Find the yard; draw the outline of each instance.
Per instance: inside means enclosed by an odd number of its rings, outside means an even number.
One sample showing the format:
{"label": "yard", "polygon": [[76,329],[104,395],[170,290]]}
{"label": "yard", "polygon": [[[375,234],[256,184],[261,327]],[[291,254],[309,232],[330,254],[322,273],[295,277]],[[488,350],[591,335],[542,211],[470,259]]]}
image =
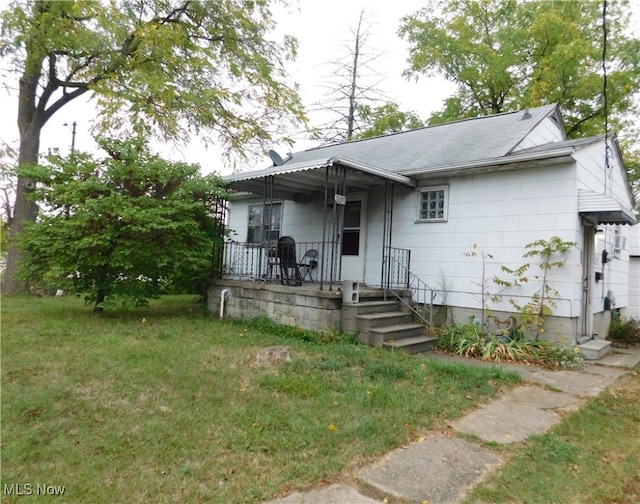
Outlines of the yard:
{"label": "yard", "polygon": [[[322,335],[279,327],[262,320],[249,323],[220,322],[187,297],[166,297],[147,308],[107,310],[98,315],[76,298],[3,297],[2,304],[2,479],[4,500],[11,502],[19,491],[36,495],[37,484],[64,489],[64,502],[258,502],[294,489],[347,477],[350,470],[432,430],[444,427],[447,422],[519,380],[496,369],[477,369],[381,351],[345,342],[339,334]],[[289,345],[293,362],[275,368],[252,365],[259,349],[274,345]]]}
{"label": "yard", "polygon": [[[114,308],[98,315],[76,298],[3,297],[2,306],[2,502],[39,502],[37,492],[64,492],[64,502],[259,502],[291,490],[351,479],[355,469],[394,448],[445,426],[453,419],[520,381],[517,377],[497,369],[453,364],[356,345],[338,333],[319,334],[275,325],[267,321],[221,322],[187,297],[166,297],[145,308],[130,309]],[[509,462],[469,498],[469,502],[636,502],[639,494],[640,373],[636,370],[548,433],[514,446],[496,447]],[[260,349],[272,345],[289,345],[293,362],[275,367],[256,367],[253,360]]]}

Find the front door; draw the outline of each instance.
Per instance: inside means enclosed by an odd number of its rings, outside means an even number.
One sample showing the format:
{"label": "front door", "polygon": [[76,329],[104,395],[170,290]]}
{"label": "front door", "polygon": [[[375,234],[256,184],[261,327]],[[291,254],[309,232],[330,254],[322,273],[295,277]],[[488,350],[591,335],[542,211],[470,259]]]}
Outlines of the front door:
{"label": "front door", "polygon": [[342,252],[341,275],[342,279],[364,282],[365,262],[366,224],[366,195],[362,194],[352,196],[348,198],[344,209],[344,216],[342,240]]}

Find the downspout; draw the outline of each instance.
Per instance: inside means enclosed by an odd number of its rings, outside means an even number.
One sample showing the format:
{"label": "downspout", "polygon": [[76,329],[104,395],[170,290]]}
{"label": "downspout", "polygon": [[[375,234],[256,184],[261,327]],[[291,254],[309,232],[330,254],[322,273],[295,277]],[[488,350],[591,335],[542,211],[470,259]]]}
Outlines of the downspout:
{"label": "downspout", "polygon": [[220,319],[224,318],[225,298],[228,292],[228,289],[224,289],[221,291],[220,304]]}

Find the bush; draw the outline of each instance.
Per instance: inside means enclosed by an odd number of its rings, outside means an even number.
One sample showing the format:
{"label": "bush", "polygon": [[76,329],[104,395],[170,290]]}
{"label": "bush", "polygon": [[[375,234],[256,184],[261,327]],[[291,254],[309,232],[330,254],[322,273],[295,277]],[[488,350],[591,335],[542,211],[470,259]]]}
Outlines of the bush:
{"label": "bush", "polygon": [[640,345],[640,321],[633,319],[622,319],[618,317],[613,318],[609,331],[608,339],[614,343],[621,344],[627,346],[636,346]]}
{"label": "bush", "polygon": [[584,358],[578,347],[570,347],[563,345],[547,344],[540,346],[540,361],[543,366],[552,369],[584,370]]}
{"label": "bush", "polygon": [[583,358],[580,352],[570,347],[554,345],[544,341],[532,341],[525,338],[521,331],[515,330],[509,335],[499,335],[489,332],[482,334],[477,327],[470,325],[461,326],[453,325],[439,333],[437,343],[439,349],[458,355],[484,360],[513,362],[531,364],[539,364],[551,369],[583,369]]}

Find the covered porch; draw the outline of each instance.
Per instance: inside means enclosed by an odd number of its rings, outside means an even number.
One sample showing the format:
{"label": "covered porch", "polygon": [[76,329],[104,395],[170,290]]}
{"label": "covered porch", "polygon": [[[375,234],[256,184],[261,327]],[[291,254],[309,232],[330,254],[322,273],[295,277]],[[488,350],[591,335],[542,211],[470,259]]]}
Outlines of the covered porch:
{"label": "covered porch", "polygon": [[[253,204],[249,205],[247,230],[239,233],[240,240],[226,240],[223,246],[216,254],[214,277],[220,279],[250,280],[298,287],[308,283],[315,283],[320,290],[332,290],[344,280],[352,280],[374,287],[404,286],[410,265],[410,251],[392,248],[393,199],[395,186],[400,185],[412,188],[417,184],[412,179],[344,158],[334,157],[329,159],[293,163],[288,161],[264,170],[243,174],[235,174],[226,178],[237,202],[249,198]],[[250,229],[252,214],[257,212],[259,224]],[[371,213],[375,213],[375,219],[371,219],[365,212],[368,197]],[[365,260],[368,266],[367,279],[363,278]]]}
{"label": "covered porch", "polygon": [[[414,324],[407,308],[414,301],[410,287],[411,250],[392,247],[393,198],[395,186],[416,187],[413,180],[347,159],[335,158],[277,165],[265,170],[226,177],[235,194],[234,214],[229,220],[239,240],[227,240],[219,246],[215,255],[216,270],[209,289],[208,309],[223,316],[239,318],[264,315],[280,323],[321,331],[341,331],[357,333],[363,342],[376,345],[403,345],[411,351],[425,350],[424,325]],[[368,199],[371,205],[369,215],[365,210]]]}

